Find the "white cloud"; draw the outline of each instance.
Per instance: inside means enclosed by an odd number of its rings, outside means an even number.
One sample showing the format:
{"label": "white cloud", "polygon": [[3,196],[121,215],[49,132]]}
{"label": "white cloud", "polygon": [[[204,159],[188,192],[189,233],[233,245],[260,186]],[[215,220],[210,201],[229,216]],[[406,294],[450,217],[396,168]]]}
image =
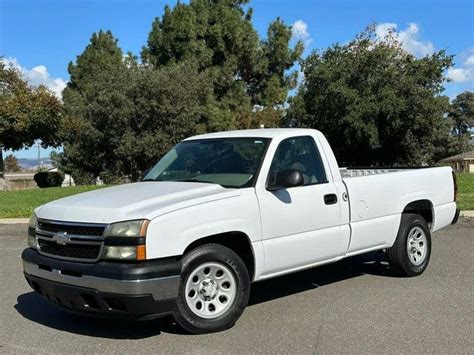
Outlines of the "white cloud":
{"label": "white cloud", "polygon": [[447,76],[452,82],[457,83],[461,83],[469,81],[473,79],[474,79],[474,69],[470,68],[449,68],[447,72]]}
{"label": "white cloud", "polygon": [[458,65],[456,68],[449,68],[446,74],[449,79],[454,83],[464,83],[474,81],[474,48],[470,48],[455,56],[459,59],[456,61]]}
{"label": "white cloud", "polygon": [[31,84],[35,86],[43,85],[53,92],[57,97],[61,99],[63,90],[66,86],[66,81],[61,78],[57,78],[51,77],[48,72],[47,67],[43,65],[39,65],[31,69],[28,69],[20,65],[18,61],[14,58],[3,58],[2,61],[8,66],[15,68],[22,74],[23,78]]}
{"label": "white cloud", "polygon": [[309,45],[312,40],[312,39],[308,31],[308,27],[306,23],[302,20],[298,20],[293,23],[291,30],[292,28],[292,38],[299,41],[300,40],[304,43],[306,47]]}
{"label": "white cloud", "polygon": [[408,52],[418,57],[422,57],[434,53],[434,48],[433,44],[429,41],[424,41],[419,39],[419,35],[420,29],[418,25],[414,23],[410,23],[407,28],[403,30],[398,32],[396,31],[397,27],[398,27],[396,23],[383,23],[376,26],[376,34],[377,40],[382,40],[391,33],[399,40],[403,48]]}
{"label": "white cloud", "polygon": [[474,65],[474,54],[472,54],[464,61],[464,65],[470,65],[468,66]]}
{"label": "white cloud", "polygon": [[394,32],[396,31],[397,25],[396,23],[380,23],[382,24],[377,24],[375,31],[376,32],[376,36],[378,40],[383,40],[389,33]]}

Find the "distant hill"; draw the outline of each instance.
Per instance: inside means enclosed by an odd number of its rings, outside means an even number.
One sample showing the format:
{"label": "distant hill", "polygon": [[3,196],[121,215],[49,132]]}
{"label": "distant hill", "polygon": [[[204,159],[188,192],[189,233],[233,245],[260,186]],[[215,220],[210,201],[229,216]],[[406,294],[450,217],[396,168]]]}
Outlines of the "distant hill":
{"label": "distant hill", "polygon": [[[37,170],[38,166],[38,159],[24,158],[19,158],[18,161],[21,167],[26,170]],[[52,167],[52,163],[51,159],[47,158],[41,158],[41,166],[48,169]]]}

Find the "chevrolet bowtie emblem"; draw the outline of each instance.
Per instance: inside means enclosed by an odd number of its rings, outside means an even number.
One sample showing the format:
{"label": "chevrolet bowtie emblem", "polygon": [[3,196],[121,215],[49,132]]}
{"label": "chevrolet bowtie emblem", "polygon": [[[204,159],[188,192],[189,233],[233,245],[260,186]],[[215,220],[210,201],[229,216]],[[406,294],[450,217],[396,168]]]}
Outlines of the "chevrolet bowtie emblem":
{"label": "chevrolet bowtie emblem", "polygon": [[60,233],[56,233],[52,238],[57,244],[62,245],[66,245],[66,244],[69,240],[69,238],[67,234],[67,232],[58,232]]}

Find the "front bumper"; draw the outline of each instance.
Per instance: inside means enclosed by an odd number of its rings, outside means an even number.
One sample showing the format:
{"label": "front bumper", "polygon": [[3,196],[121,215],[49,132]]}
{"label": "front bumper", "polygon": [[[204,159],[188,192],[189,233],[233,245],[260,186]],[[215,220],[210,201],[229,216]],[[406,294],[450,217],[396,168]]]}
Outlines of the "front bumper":
{"label": "front bumper", "polygon": [[24,273],[28,282],[33,289],[50,301],[70,311],[91,315],[126,318],[146,319],[172,313],[177,295],[181,265],[177,258],[169,258],[130,263],[101,262],[90,264],[64,261],[42,256],[36,250],[28,248],[22,254]]}

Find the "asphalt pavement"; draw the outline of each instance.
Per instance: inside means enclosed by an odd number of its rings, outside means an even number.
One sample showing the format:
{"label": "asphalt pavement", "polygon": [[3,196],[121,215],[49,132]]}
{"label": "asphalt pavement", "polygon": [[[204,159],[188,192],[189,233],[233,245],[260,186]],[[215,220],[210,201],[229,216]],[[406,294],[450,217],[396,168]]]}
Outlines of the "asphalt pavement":
{"label": "asphalt pavement", "polygon": [[217,353],[312,353],[325,354],[348,353],[407,353],[474,354],[474,257],[474,219],[461,218],[457,225],[445,229],[433,235],[433,250],[430,264],[425,274],[415,278],[399,278],[394,275],[380,253],[374,253],[318,268],[254,284],[252,288],[250,303],[242,317],[232,329],[224,332],[199,336],[184,334],[171,318],[144,322],[112,321],[87,318],[66,314],[31,291],[22,274],[20,254],[25,245],[27,225],[23,224],[0,225],[0,353]]}

